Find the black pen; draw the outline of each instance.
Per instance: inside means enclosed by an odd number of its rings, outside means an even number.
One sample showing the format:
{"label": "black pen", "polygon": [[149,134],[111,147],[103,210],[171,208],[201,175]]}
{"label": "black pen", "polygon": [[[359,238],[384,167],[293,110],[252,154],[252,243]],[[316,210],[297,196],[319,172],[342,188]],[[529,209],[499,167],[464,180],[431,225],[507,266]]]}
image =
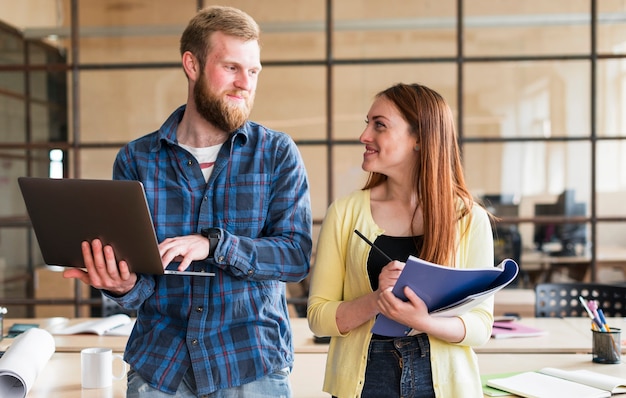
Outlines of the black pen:
{"label": "black pen", "polygon": [[369,245],[390,262],[395,261],[391,258],[378,247],[371,242],[362,234],[357,230],[355,228],[354,232]]}

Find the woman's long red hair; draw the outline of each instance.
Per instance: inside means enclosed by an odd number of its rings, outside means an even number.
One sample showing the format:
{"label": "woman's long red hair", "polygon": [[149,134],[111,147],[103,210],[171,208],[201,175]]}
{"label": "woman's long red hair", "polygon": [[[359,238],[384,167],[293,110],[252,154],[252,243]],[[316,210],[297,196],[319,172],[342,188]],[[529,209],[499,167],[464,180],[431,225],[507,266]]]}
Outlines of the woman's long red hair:
{"label": "woman's long red hair", "polygon": [[[417,84],[397,84],[377,94],[376,98],[384,96],[393,103],[410,126],[416,137],[416,142],[419,146],[419,155],[414,170],[414,189],[418,199],[418,205],[422,208],[424,227],[424,241],[420,257],[434,263],[453,266],[457,240],[457,223],[460,218],[469,215],[474,202],[465,182],[452,111],[442,96],[430,88]],[[384,182],[388,176],[371,172],[364,189],[370,189]],[[417,207],[412,216],[416,217]]]}

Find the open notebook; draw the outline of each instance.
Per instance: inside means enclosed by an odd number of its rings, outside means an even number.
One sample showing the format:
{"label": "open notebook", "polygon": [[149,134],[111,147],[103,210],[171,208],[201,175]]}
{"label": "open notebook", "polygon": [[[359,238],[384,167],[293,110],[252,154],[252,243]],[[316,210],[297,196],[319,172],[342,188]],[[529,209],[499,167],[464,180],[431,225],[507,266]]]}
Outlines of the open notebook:
{"label": "open notebook", "polygon": [[512,393],[523,397],[536,398],[555,398],[559,397],[576,398],[602,398],[626,392],[626,379],[611,376],[587,370],[580,370],[570,371],[554,368],[543,368],[536,372],[524,372],[512,376],[490,379],[486,382],[488,386]]}
{"label": "open notebook", "polygon": [[53,265],[84,268],[80,242],[100,238],[104,244],[113,246],[117,261],[126,260],[132,272],[158,275],[167,274],[203,276],[213,276],[213,273],[205,272],[182,271],[163,269],[154,228],[142,184],[138,181],[115,180],[59,179],[20,177],[18,181],[33,228],[44,260],[47,265]]}

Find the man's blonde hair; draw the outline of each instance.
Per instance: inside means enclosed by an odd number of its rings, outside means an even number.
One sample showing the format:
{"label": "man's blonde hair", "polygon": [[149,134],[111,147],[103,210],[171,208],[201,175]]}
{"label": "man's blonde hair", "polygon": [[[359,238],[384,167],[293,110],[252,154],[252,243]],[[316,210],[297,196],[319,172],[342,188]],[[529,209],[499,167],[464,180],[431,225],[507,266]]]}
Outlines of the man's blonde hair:
{"label": "man's blonde hair", "polygon": [[198,60],[203,69],[207,54],[211,51],[211,35],[215,32],[221,32],[229,36],[240,38],[246,41],[253,40],[259,41],[260,37],[260,27],[252,17],[246,13],[236,8],[223,6],[211,6],[200,10],[189,22],[180,39],[180,51],[181,55],[188,51],[192,53]]}

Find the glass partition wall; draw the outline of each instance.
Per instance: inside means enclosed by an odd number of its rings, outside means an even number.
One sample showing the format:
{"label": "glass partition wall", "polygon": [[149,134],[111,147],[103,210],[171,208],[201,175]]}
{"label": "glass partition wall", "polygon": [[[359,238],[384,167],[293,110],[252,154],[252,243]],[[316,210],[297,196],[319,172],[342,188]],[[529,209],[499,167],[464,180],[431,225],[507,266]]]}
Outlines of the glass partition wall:
{"label": "glass partition wall", "polygon": [[[35,278],[37,266],[40,265],[38,247],[30,231],[28,219],[17,183],[17,176],[49,176],[55,169],[57,174],[64,175],[62,155],[68,145],[68,114],[66,61],[63,49],[50,45],[44,41],[24,39],[22,32],[4,23],[0,23],[0,186],[0,284],[0,301],[6,299],[29,302],[35,297]],[[15,311],[15,315],[25,315],[24,308],[10,307],[11,312]]]}
{"label": "glass partition wall", "polygon": [[[374,0],[275,0],[271,2],[232,0],[220,3],[239,7],[252,15],[261,25],[263,70],[251,119],[292,135],[302,152],[310,178],[316,237],[329,202],[362,186],[367,175],[360,169],[363,147],[358,141],[370,103],[377,92],[397,82],[419,82],[440,91],[455,112],[468,185],[500,220],[493,226],[497,258],[511,257],[520,262],[523,271],[516,286],[527,287],[550,278],[625,281],[626,257],[626,78],[626,3],[616,0],[570,0],[546,1],[459,0],[387,1],[384,7]],[[43,7],[38,1],[21,1],[20,6],[2,7],[10,0],[0,0],[3,20],[0,59],[0,163],[0,196],[0,276],[3,280],[0,305],[10,305],[12,314],[38,315],[53,305],[69,305],[75,315],[94,302],[80,285],[69,284],[42,263],[15,180],[20,175],[50,176],[51,170],[71,178],[110,178],[113,159],[122,144],[157,129],[171,111],[186,100],[186,80],[180,65],[178,38],[196,9],[211,3],[192,0],[157,0],[149,2],[94,0],[58,0]],[[294,297],[305,298],[306,284],[294,286]]]}

